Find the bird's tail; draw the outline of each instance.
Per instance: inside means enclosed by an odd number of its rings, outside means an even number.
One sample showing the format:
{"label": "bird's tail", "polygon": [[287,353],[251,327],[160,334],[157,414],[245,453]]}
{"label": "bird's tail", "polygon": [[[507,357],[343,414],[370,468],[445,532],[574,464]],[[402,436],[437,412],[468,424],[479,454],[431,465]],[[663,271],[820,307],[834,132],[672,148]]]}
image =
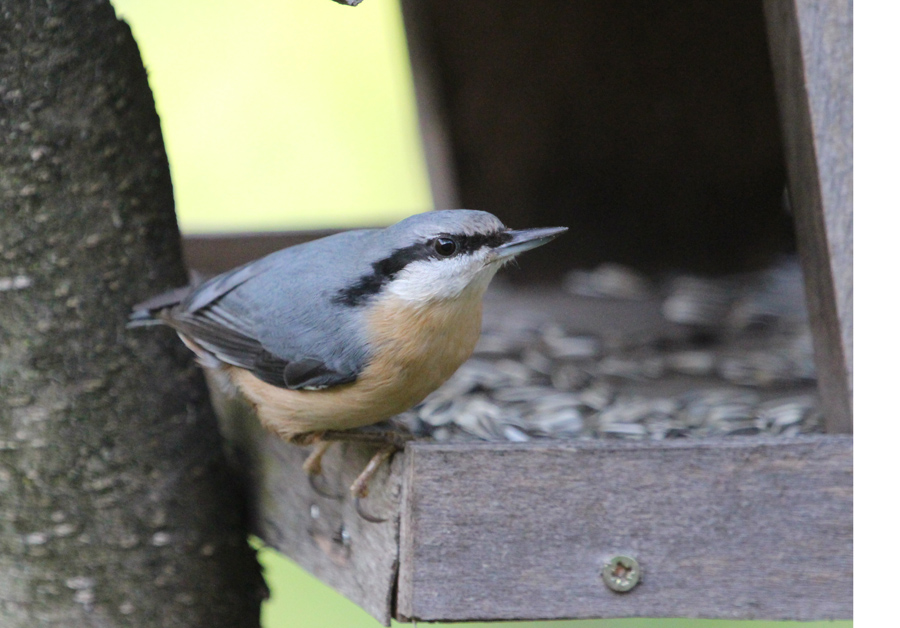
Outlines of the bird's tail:
{"label": "bird's tail", "polygon": [[180,304],[188,295],[192,289],[192,286],[186,286],[164,293],[158,295],[134,306],[126,327],[131,328],[166,324],[156,316],[161,312],[172,308]]}

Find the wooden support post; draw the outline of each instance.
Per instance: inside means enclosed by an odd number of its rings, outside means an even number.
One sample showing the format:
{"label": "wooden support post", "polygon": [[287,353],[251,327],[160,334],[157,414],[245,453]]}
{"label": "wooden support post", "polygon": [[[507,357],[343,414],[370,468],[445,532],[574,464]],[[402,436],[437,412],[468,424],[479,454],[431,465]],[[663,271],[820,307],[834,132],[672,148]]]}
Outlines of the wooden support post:
{"label": "wooden support post", "polygon": [[454,209],[462,206],[458,195],[453,152],[441,95],[440,79],[432,45],[428,35],[431,25],[427,7],[419,0],[401,0],[402,9],[416,100],[419,129],[429,178],[433,205],[435,209]]}
{"label": "wooden support post", "polygon": [[825,405],[828,432],[852,432],[852,339],[853,323],[852,298],[852,0],[764,0],[770,49],[781,114],[783,137],[788,166],[791,201],[795,217],[798,245],[803,263],[809,312],[814,338],[820,391]]}

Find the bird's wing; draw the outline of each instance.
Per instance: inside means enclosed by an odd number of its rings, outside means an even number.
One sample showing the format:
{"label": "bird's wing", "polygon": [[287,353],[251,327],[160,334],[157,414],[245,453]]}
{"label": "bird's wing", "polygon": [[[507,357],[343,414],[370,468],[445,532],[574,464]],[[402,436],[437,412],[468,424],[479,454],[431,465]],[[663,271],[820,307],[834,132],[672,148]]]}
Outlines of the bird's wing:
{"label": "bird's wing", "polygon": [[[213,278],[186,294],[177,292],[166,294],[136,306],[131,324],[146,324],[153,316],[173,327],[192,342],[222,362],[248,370],[264,382],[287,389],[321,389],[355,381],[367,361],[366,344],[347,331],[355,328],[340,312],[330,310],[327,296],[331,287],[307,278],[325,275],[326,266],[334,264],[314,241],[276,253]],[[332,237],[359,238],[348,233]],[[336,280],[336,286],[344,284]]]}
{"label": "bird's wing", "polygon": [[279,387],[293,389],[320,389],[355,381],[359,369],[340,367],[343,365],[330,364],[326,358],[301,351],[293,356],[284,356],[264,345],[245,321],[235,317],[225,309],[214,303],[193,312],[174,310],[162,315],[163,320],[221,361],[250,371],[262,381]]}

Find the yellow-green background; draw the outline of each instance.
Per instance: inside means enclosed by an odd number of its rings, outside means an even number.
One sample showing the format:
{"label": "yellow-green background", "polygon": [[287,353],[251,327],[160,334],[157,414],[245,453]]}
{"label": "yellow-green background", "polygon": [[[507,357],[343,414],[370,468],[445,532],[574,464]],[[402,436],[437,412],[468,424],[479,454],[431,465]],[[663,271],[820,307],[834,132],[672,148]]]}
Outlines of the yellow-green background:
{"label": "yellow-green background", "polygon": [[[161,119],[171,167],[180,226],[186,232],[293,229],[384,224],[432,207],[416,124],[410,72],[397,0],[368,0],[355,9],[320,0],[113,0],[119,15],[128,21],[140,46]],[[264,628],[375,628],[378,624],[355,606],[270,549],[259,552],[273,597],[263,607]],[[522,622],[518,627],[567,628],[724,628],[737,625],[741,628],[786,627],[793,623],[665,619],[626,619],[561,622]],[[813,622],[802,626],[851,626],[851,622]]]}
{"label": "yellow-green background", "polygon": [[400,13],[396,1],[371,0],[353,8],[322,0],[115,0],[116,10],[131,26],[142,52],[159,111],[172,173],[179,219],[183,231],[261,230],[389,223],[432,206],[418,137]]}

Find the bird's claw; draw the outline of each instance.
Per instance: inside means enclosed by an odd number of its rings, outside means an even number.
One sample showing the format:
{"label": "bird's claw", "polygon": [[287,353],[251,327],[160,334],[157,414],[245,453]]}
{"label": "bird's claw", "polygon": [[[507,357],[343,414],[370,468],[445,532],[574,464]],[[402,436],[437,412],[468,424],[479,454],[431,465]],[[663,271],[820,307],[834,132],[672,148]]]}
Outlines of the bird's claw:
{"label": "bird's claw", "polygon": [[364,509],[362,502],[363,497],[355,496],[353,499],[356,512],[364,520],[374,523],[382,523],[387,521],[387,518],[383,518],[373,515]]}
{"label": "bird's claw", "polygon": [[[401,448],[404,442],[393,441],[383,445],[368,462],[366,466],[350,487],[350,494],[353,499],[355,509],[361,518],[367,521],[375,523],[381,523],[388,520],[369,513],[362,505],[362,501],[368,494],[368,483],[383,463],[389,459],[394,452]],[[342,495],[334,492],[324,485],[322,470],[322,459],[333,441],[329,440],[329,432],[323,432],[314,435],[308,442],[315,444],[314,448],[303,464],[310,486],[315,493],[324,498],[342,500]]]}
{"label": "bird's claw", "polygon": [[324,477],[320,474],[307,474],[309,484],[313,491],[320,496],[327,499],[342,500],[344,495],[331,491],[324,482]]}
{"label": "bird's claw", "polygon": [[322,459],[332,443],[322,439],[320,434],[316,434],[309,438],[307,443],[315,445],[313,450],[303,463],[303,469],[307,474],[308,481],[310,486],[315,493],[324,498],[341,500],[343,496],[328,489],[323,480]]}
{"label": "bird's claw", "polygon": [[368,495],[368,483],[383,463],[388,460],[397,449],[396,445],[390,444],[380,448],[367,464],[365,468],[351,485],[350,492],[353,498],[355,508],[360,517],[370,522],[377,523],[383,523],[388,519],[375,516],[368,512],[362,505],[362,499]]}

